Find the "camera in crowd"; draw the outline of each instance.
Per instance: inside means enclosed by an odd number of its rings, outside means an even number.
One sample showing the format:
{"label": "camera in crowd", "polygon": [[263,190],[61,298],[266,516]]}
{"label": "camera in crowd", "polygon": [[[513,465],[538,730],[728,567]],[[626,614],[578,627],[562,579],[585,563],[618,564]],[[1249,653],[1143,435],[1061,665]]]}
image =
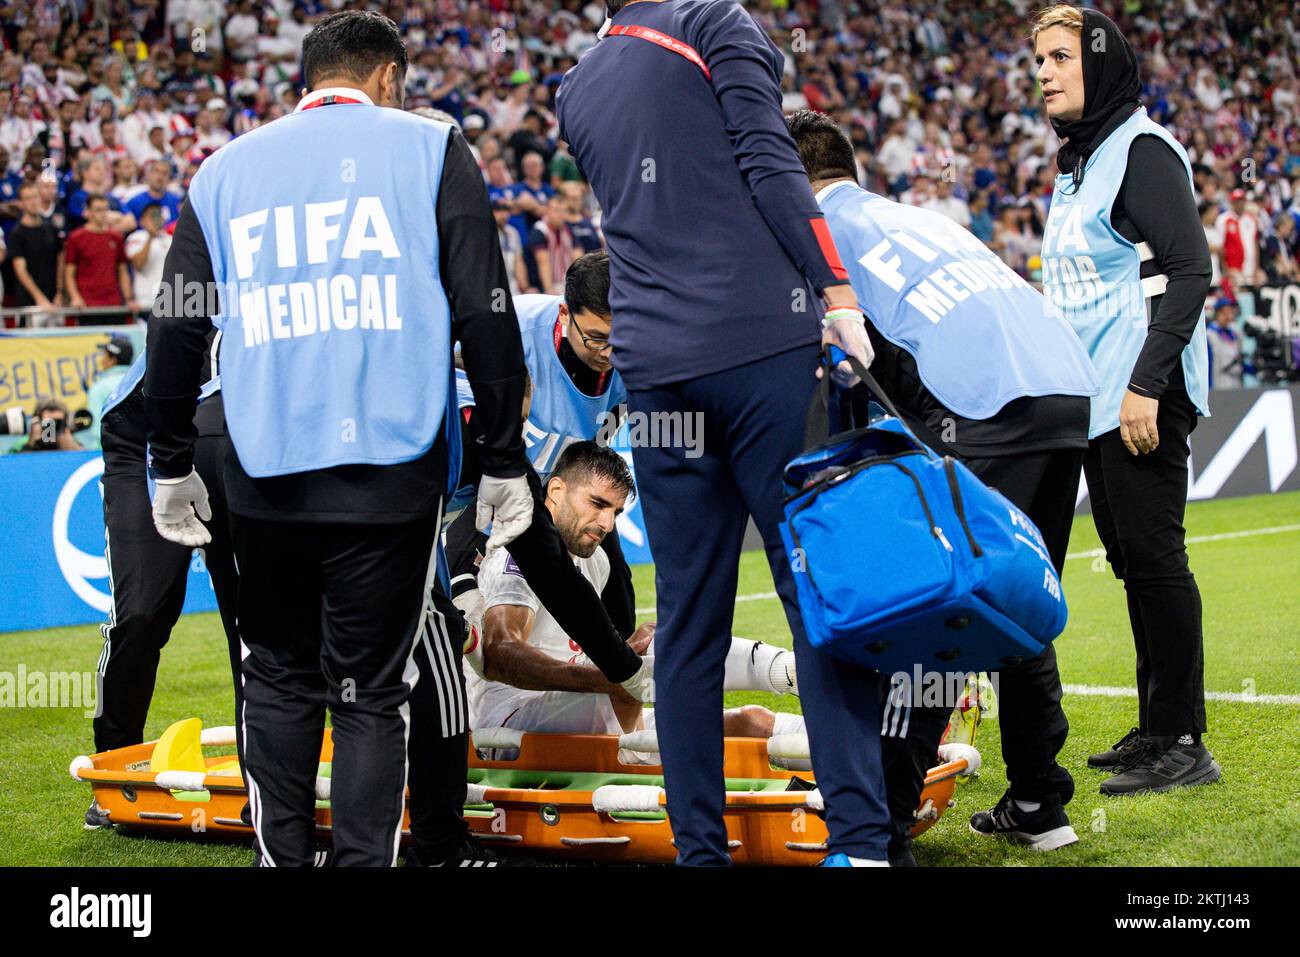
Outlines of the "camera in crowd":
{"label": "camera in crowd", "polygon": [[0,435],[28,435],[28,440],[18,451],[49,451],[80,447],[69,434],[90,427],[92,420],[90,411],[83,409],[71,414],[64,404],[56,399],[41,399],[37,404],[32,413],[28,414],[21,406],[13,406],[0,412]]}
{"label": "camera in crowd", "polygon": [[1255,350],[1251,360],[1256,378],[1261,386],[1271,386],[1300,380],[1300,371],[1294,365],[1292,343],[1276,331],[1258,323],[1248,321],[1244,323],[1246,333],[1255,341]]}

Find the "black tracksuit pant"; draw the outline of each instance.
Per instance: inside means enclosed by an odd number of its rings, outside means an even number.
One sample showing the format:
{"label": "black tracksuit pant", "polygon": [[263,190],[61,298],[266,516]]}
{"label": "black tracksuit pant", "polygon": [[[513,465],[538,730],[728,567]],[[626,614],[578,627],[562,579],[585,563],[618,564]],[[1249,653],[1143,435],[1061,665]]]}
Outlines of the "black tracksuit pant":
{"label": "black tracksuit pant", "polygon": [[[1062,691],[1054,646],[1049,644],[1043,653],[1014,667],[1004,667],[997,673],[997,708],[1010,794],[1024,801],[1060,800],[1064,805],[1073,797],[1073,778],[1056,760],[1069,728],[1061,703]],[[1058,574],[1062,572],[1071,530],[1083,451],[1067,449],[987,458],[967,458],[964,463],[983,481],[1000,492],[1030,517],[1040,531]],[[933,764],[939,742],[955,702],[938,707],[912,706],[890,698],[883,689],[884,709],[882,724],[884,766],[895,842],[906,840],[928,768]]]}
{"label": "black tracksuit pant", "polygon": [[231,514],[231,528],[240,575],[238,610],[240,637],[247,651],[243,661],[244,703],[241,725],[244,742],[244,766],[253,822],[265,864],[272,866],[312,866],[317,769],[327,707],[332,717],[333,754],[330,793],[336,866],[392,866],[399,845],[407,779],[407,740],[410,723],[409,696],[419,674],[412,654],[422,634],[435,568],[436,515],[400,524],[288,522]]}
{"label": "black tracksuit pant", "polygon": [[1206,730],[1201,596],[1188,562],[1184,524],[1188,485],[1189,436],[1197,423],[1197,413],[1184,390],[1170,390],[1160,401],[1157,424],[1160,445],[1151,454],[1134,456],[1123,445],[1118,428],[1091,441],[1084,464],[1094,522],[1115,576],[1124,583],[1135,646],[1140,731],[1153,736],[1200,734]]}
{"label": "black tracksuit pant", "polygon": [[459,610],[437,585],[432,590],[430,613],[425,620],[414,658],[420,675],[410,700],[409,777],[409,806],[412,847],[421,863],[437,864],[455,855],[468,839],[468,828],[463,819],[468,769],[468,717],[466,692],[462,664],[466,625]]}
{"label": "black tracksuit pant", "polygon": [[[146,479],[146,442],[141,397],[137,389],[104,417],[101,431],[104,461],[104,520],[113,604],[108,622],[100,627],[104,639],[98,669],[100,677],[99,712],[93,722],[96,752],[141,743],[162,651],[182,611],[192,550],[163,539],[155,530]],[[202,550],[213,584],[227,638],[233,676],[239,673],[238,639],[234,627],[236,576],[230,546],[220,463],[226,438],[218,399],[204,401],[196,418],[200,434],[195,450],[195,466],[208,488],[214,518],[208,525],[213,541]],[[235,680],[237,714],[240,682]],[[209,422],[215,408],[215,426]]]}

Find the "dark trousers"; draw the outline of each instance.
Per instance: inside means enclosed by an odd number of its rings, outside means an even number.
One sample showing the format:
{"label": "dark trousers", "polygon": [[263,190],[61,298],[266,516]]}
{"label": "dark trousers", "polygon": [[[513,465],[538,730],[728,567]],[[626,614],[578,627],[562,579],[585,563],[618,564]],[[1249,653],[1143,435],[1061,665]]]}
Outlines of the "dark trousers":
{"label": "dark trousers", "polygon": [[[224,477],[224,465],[229,447],[229,440],[224,428],[224,414],[221,393],[217,392],[202,403],[195,417],[195,424],[199,431],[194,450],[194,467],[208,490],[213,519],[206,524],[212,540],[201,549],[212,583],[227,644],[234,691],[234,722],[236,726],[242,705],[241,654],[236,620],[238,577],[230,531],[229,514]],[[242,759],[242,743],[237,748]]]}
{"label": "dark trousers", "polygon": [[[997,673],[997,704],[1003,754],[1011,796],[1026,801],[1071,800],[1074,788],[1072,775],[1055,760],[1068,734],[1068,722],[1061,706],[1062,688],[1053,644],[1040,655]],[[1083,454],[1083,450],[1059,450],[1000,457],[966,459],[965,464],[984,482],[997,490],[1028,515],[1041,532],[1056,571],[1061,574],[1068,546]],[[946,702],[942,707],[919,707],[886,698],[883,723],[885,771],[896,842],[911,826],[926,772],[935,760],[937,747],[955,702]]]}
{"label": "dark trousers", "polygon": [[785,464],[803,449],[805,416],[813,393],[819,350],[810,345],[743,366],[674,385],[630,393],[631,412],[695,415],[703,430],[704,450],[636,447],[633,453],[650,544],[655,560],[658,609],[655,668],[657,729],[679,864],[720,866],[729,862],[723,815],[723,664],[731,642],[739,558],[748,518],[752,516],[763,539],[769,563],[794,638],[803,706],[819,788],[825,799],[831,851],[883,859],[889,834],[880,757],[878,674],[819,652],[808,645],[798,611],[793,578],[778,530],[782,513],[782,474]]}
{"label": "dark trousers", "polygon": [[420,676],[410,699],[409,778],[409,803],[411,844],[422,862],[433,865],[452,856],[468,838],[469,832],[462,815],[467,791],[468,721],[466,691],[462,667],[465,627],[460,610],[435,586],[415,657]]}
{"label": "dark trousers", "polygon": [[1197,412],[1184,391],[1170,391],[1160,402],[1157,425],[1160,443],[1153,453],[1135,456],[1126,451],[1117,428],[1091,441],[1084,463],[1094,521],[1114,575],[1124,583],[1135,646],[1140,730],[1155,737],[1205,732],[1204,671],[1201,597],[1186,554],[1184,524],[1188,485],[1189,436],[1196,426]]}
{"label": "dark trousers", "polygon": [[[143,413],[138,394],[129,397],[106,416],[101,429],[104,463],[104,516],[112,602],[109,621],[100,627],[104,640],[98,667],[100,677],[99,712],[93,722],[96,752],[141,743],[163,648],[182,611],[193,550],[164,540],[154,527],[146,477],[146,455]],[[236,714],[239,691],[239,653],[234,621],[236,577],[230,546],[223,484],[212,462],[219,461],[225,435],[203,436],[196,442],[195,464],[209,491],[214,518],[207,524],[214,540],[202,550],[220,609],[235,680]]]}
{"label": "dark trousers", "polygon": [[104,517],[112,603],[108,622],[101,626],[103,642],[98,669],[101,681],[98,713],[93,722],[96,751],[102,751],[141,743],[162,650],[182,610],[192,549],[164,540],[155,529],[147,485],[143,417],[130,397],[103,419],[101,433],[104,463]]}
{"label": "dark trousers", "polygon": [[343,866],[392,866],[400,840],[407,776],[408,699],[419,674],[412,655],[422,634],[433,577],[438,518],[393,525],[301,523],[261,520],[232,513],[231,528],[240,574],[238,601],[239,633],[247,652],[243,660],[244,702],[241,729],[244,740],[244,766],[253,822],[264,863],[275,866],[311,866],[317,769],[327,706],[331,712],[334,748],[330,788],[336,865]]}

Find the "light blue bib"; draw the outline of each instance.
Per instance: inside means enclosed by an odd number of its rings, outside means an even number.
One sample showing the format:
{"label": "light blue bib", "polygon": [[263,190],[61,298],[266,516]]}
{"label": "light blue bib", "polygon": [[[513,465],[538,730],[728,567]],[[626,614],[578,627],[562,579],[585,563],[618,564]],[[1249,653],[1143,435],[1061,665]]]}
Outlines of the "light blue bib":
{"label": "light blue bib", "polygon": [[947,408],[968,419],[987,420],[1013,399],[1054,394],[1088,396],[1098,393],[1097,377],[1083,349],[1058,311],[971,233],[938,212],[896,203],[847,182],[832,184],[819,194],[820,204],[859,301],[882,336],[914,357],[923,383]]}
{"label": "light blue bib", "polygon": [[[1155,135],[1171,146],[1181,159],[1191,183],[1191,171],[1185,151],[1164,128],[1150,120],[1141,108],[1107,138],[1086,163],[1083,182],[1076,192],[1071,174],[1058,175],[1045,230],[1042,255],[1044,293],[1059,307],[1086,349],[1101,379],[1101,392],[1092,402],[1089,438],[1095,438],[1119,427],[1119,410],[1148,331],[1148,300],[1163,293],[1167,280],[1163,274],[1140,279],[1140,264],[1153,256],[1146,243],[1132,244],[1113,228],[1110,219],[1112,206],[1124,179],[1131,143],[1139,135]],[[1201,415],[1208,415],[1208,364],[1205,326],[1200,322],[1181,357],[1187,393]]]}
{"label": "light blue bib", "polygon": [[452,381],[449,307],[440,280],[435,208],[450,126],[400,111],[361,104],[335,104],[293,114],[236,139],[205,162],[193,181],[189,197],[207,240],[216,282],[222,286],[221,310],[213,320],[223,331],[219,357],[229,434],[245,471],[258,478],[351,464],[390,465],[418,458],[430,448],[442,424]]}
{"label": "light blue bib", "polygon": [[[611,370],[612,379],[602,396],[586,396],[573,384],[556,351],[554,337],[561,297],[523,294],[513,299],[519,321],[526,362],[533,388],[530,413],[524,428],[525,452],[544,483],[563,450],[572,442],[594,439],[605,423],[611,423],[616,407],[627,402],[627,391],[619,374]],[[612,424],[606,431],[612,436]]]}

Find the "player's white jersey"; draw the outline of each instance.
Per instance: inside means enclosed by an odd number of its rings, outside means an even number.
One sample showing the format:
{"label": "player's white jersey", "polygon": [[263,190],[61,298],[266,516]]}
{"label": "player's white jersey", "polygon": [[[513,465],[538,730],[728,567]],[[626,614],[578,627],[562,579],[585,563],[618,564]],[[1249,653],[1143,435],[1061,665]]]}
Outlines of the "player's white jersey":
{"label": "player's white jersey", "polygon": [[[536,617],[527,642],[555,659],[572,662],[583,655],[581,648],[568,637],[541,603],[506,550],[496,548],[485,557],[479,569],[477,580],[484,603],[484,614],[495,605],[518,605],[534,610]],[[469,700],[471,727],[484,727],[487,719],[500,723],[523,702],[538,694],[481,678],[466,665],[464,669]],[[598,548],[588,559],[574,559],[576,565],[598,593],[605,587],[609,574],[609,561],[603,550]]]}

